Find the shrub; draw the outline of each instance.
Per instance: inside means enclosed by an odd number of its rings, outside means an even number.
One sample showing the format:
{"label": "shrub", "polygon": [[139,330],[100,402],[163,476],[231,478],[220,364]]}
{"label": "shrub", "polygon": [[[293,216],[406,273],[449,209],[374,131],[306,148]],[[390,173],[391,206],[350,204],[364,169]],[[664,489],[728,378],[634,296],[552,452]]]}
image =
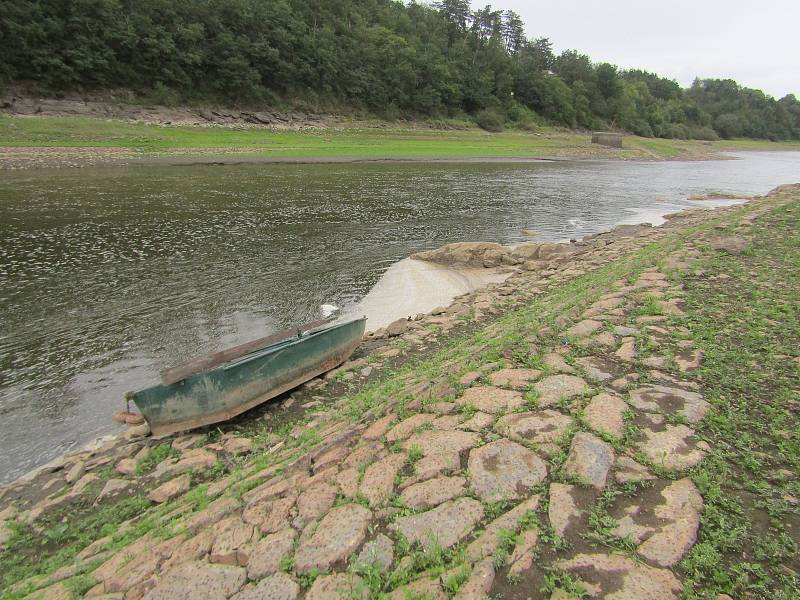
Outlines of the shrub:
{"label": "shrub", "polygon": [[525,106],[515,102],[508,111],[508,115],[511,122],[518,128],[527,131],[535,131],[540,125],[540,119],[534,111]]}
{"label": "shrub", "polygon": [[434,117],[427,120],[426,122],[428,126],[434,129],[445,130],[468,130],[474,127],[474,125],[471,121],[462,118],[440,117]]}
{"label": "shrub", "polygon": [[697,126],[690,128],[690,132],[689,137],[693,139],[709,141],[715,141],[719,140],[719,136],[715,130],[709,127],[703,126]]}
{"label": "shrub", "polygon": [[398,106],[394,103],[389,103],[381,112],[381,116],[388,121],[397,121],[402,118],[402,114]]}
{"label": "shrub", "polygon": [[169,88],[163,83],[159,81],[153,87],[144,97],[147,102],[164,106],[176,106],[180,100],[179,94],[174,90]]}
{"label": "shrub", "polygon": [[738,137],[742,134],[742,126],[738,115],[730,113],[726,113],[718,116],[714,122],[714,130],[721,136],[726,139]]}
{"label": "shrub", "polygon": [[480,128],[490,132],[500,132],[504,129],[505,119],[500,114],[492,110],[484,110],[475,115],[475,122]]}
{"label": "shrub", "polygon": [[691,133],[688,127],[681,123],[672,123],[665,126],[665,133],[664,137],[668,138],[685,140],[691,138]]}

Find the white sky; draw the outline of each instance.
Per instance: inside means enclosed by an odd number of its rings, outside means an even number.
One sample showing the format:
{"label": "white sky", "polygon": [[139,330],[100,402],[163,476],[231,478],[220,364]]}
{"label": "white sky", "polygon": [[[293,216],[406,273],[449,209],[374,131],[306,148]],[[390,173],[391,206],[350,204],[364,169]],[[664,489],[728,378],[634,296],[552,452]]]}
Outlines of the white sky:
{"label": "white sky", "polygon": [[[529,37],[550,37],[555,51],[575,49],[590,56],[596,62],[606,61],[624,67],[638,67],[675,79],[687,87],[695,77],[733,78],[743,85],[760,89],[777,98],[793,92],[800,100],[800,0],[670,0],[663,2],[648,0],[493,0],[492,4],[496,9],[515,10],[523,17]],[[473,9],[486,4],[488,0],[473,0]]]}

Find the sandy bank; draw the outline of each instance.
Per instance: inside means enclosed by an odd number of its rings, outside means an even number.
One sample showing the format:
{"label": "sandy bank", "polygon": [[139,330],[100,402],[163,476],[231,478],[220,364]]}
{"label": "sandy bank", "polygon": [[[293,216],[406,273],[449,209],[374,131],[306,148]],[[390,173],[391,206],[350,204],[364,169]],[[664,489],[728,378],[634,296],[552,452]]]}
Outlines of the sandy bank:
{"label": "sandy bank", "polygon": [[386,326],[396,320],[423,313],[427,313],[438,307],[447,306],[458,296],[472,292],[491,283],[501,283],[511,275],[509,270],[474,268],[454,268],[410,258],[399,261],[391,266],[373,288],[350,313],[354,315],[365,315],[368,319],[367,331],[373,331]]}

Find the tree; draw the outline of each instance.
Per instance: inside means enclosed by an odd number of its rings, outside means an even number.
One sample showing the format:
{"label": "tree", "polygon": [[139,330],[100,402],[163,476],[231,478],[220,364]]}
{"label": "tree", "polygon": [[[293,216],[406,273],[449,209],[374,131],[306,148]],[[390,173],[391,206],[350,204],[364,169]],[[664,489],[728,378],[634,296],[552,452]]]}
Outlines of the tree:
{"label": "tree", "polygon": [[555,57],[552,51],[552,42],[547,38],[538,38],[522,46],[522,51],[531,62],[530,68],[542,71],[548,71],[552,69],[555,61]]}
{"label": "tree", "polygon": [[156,102],[182,101],[257,106],[296,101],[305,109],[316,110],[333,106],[351,107],[391,118],[405,115],[473,117],[486,110],[500,119],[522,115],[531,123],[531,111],[557,125],[588,127],[616,126],[642,135],[713,138],[741,136],[800,140],[800,104],[794,96],[776,99],[727,79],[696,80],[687,91],[674,81],[643,70],[622,70],[608,63],[594,64],[589,57],[571,49],[555,57],[549,38],[526,39],[521,18],[513,11],[499,11],[488,5],[472,13],[469,0],[440,0],[435,6],[414,0],[197,0],[0,0],[0,86],[21,85],[38,94],[126,88]]}
{"label": "tree", "polygon": [[576,81],[582,81],[587,84],[594,85],[596,77],[594,68],[589,57],[574,50],[566,50],[554,60],[553,66],[553,70],[563,79],[566,84],[571,86]]}
{"label": "tree", "polygon": [[524,24],[520,16],[514,11],[508,10],[503,13],[501,31],[506,50],[509,54],[516,55],[521,49],[525,43]]}
{"label": "tree", "polygon": [[485,44],[491,41],[499,42],[502,34],[502,12],[494,10],[488,4],[486,7],[475,12],[472,16],[472,32],[481,43]]}
{"label": "tree", "polygon": [[470,4],[470,0],[442,0],[433,5],[441,11],[448,24],[448,47],[452,47],[458,38],[465,34],[471,14]]}
{"label": "tree", "polygon": [[732,113],[725,113],[719,115],[714,122],[714,129],[718,132],[720,136],[726,139],[730,139],[740,136],[742,131],[742,126],[738,116]]}
{"label": "tree", "polygon": [[622,89],[622,85],[618,73],[617,67],[608,63],[602,63],[596,67],[597,90],[607,99],[612,99],[617,97],[620,93]]}

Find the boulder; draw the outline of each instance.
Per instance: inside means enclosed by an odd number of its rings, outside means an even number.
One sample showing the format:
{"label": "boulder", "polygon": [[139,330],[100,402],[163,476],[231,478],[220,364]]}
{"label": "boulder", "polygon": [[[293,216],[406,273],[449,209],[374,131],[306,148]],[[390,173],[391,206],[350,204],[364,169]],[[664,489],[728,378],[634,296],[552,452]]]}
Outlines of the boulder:
{"label": "boulder", "polygon": [[408,506],[413,509],[431,508],[456,497],[462,495],[465,489],[466,481],[463,477],[441,477],[433,479],[407,487],[401,494],[401,500]]}
{"label": "boulder", "polygon": [[243,437],[230,437],[222,443],[222,447],[223,451],[229,454],[236,455],[246,454],[252,452],[253,447],[252,445],[252,441]]}
{"label": "boulder", "polygon": [[72,484],[79,480],[85,474],[86,468],[86,462],[78,460],[65,474],[65,479],[68,484]]}
{"label": "boulder", "polygon": [[624,413],[628,407],[624,400],[617,395],[606,393],[602,393],[593,397],[585,411],[585,417],[586,422],[593,430],[618,437],[622,437],[624,433]]}
{"label": "boulder", "polygon": [[494,582],[495,574],[494,560],[490,557],[481,561],[475,565],[471,575],[461,586],[458,591],[454,596],[454,600],[474,600],[486,598]]}
{"label": "boulder", "polygon": [[416,430],[430,424],[435,418],[432,414],[420,413],[411,416],[399,422],[387,432],[385,433],[387,442],[394,442],[406,439]]}
{"label": "boulder", "polygon": [[179,475],[190,471],[199,472],[207,470],[216,464],[217,458],[215,454],[206,450],[198,448],[184,452],[180,460],[176,461],[168,459],[158,464],[153,473],[153,477],[160,478],[167,475]]}
{"label": "boulder", "polygon": [[128,440],[138,439],[146,437],[151,434],[151,430],[149,424],[145,422],[141,424],[133,426],[129,426],[125,433],[123,437]]}
{"label": "boulder", "polygon": [[545,355],[543,359],[544,364],[554,371],[562,373],[571,374],[575,374],[575,369],[564,360],[563,356],[557,353],[550,353]]}
{"label": "boulder", "polygon": [[210,562],[231,565],[246,565],[249,558],[249,545],[254,535],[254,525],[242,522],[239,517],[234,516],[218,523],[214,529],[214,542],[210,554]]}
{"label": "boulder", "polygon": [[393,322],[386,327],[386,334],[390,337],[396,337],[400,336],[409,330],[411,326],[409,321],[405,318],[401,318]]}
{"label": "boulder", "polygon": [[211,529],[206,529],[195,536],[185,541],[176,549],[168,560],[160,567],[163,573],[173,568],[185,563],[199,561],[206,557],[210,551],[213,544],[213,533]]}
{"label": "boulder", "polygon": [[366,440],[378,440],[384,436],[395,418],[395,414],[391,413],[389,415],[377,420],[364,431],[361,437]]}
{"label": "boulder", "polygon": [[646,385],[630,392],[630,404],[640,410],[647,412],[658,412],[666,414],[676,414],[685,417],[689,423],[697,423],[703,419],[711,407],[709,403],[703,399],[701,394],[677,388],[658,385]]}
{"label": "boulder", "polygon": [[220,498],[212,502],[203,510],[195,514],[188,519],[185,524],[185,528],[190,531],[195,532],[216,523],[234,511],[240,508],[240,502],[233,498]]}
{"label": "boulder", "polygon": [[515,260],[510,256],[509,249],[497,243],[487,242],[458,242],[449,244],[437,249],[413,254],[411,258],[440,264],[490,268],[506,264],[515,264]]}
{"label": "boulder", "polygon": [[548,511],[548,516],[551,526],[557,535],[564,537],[568,529],[572,526],[576,525],[581,516],[582,512],[578,507],[575,497],[576,487],[571,485],[556,483],[552,483],[550,487],[550,491]]}
{"label": "boulder", "polygon": [[122,475],[131,476],[135,475],[138,463],[137,459],[131,458],[124,458],[117,463],[115,470]]}
{"label": "boulder", "polygon": [[[399,471],[407,463],[407,456],[403,454],[392,454],[369,466],[365,472],[360,487],[360,493],[368,500],[371,507],[383,506],[390,499],[393,491],[395,479]],[[331,501],[335,500],[335,489]]]}
{"label": "boulder", "polygon": [[611,534],[620,538],[628,538],[635,544],[641,544],[641,542],[652,534],[655,530],[651,527],[637,523],[634,517],[640,512],[641,507],[636,504],[625,509],[626,514],[621,518],[617,520],[617,525],[609,531]]}
{"label": "boulder", "polygon": [[589,387],[583,379],[572,375],[559,374],[547,377],[535,384],[534,388],[539,394],[538,405],[543,408],[557,403],[563,399],[569,399],[583,394],[589,390]]}
{"label": "boulder", "polygon": [[321,520],[313,535],[300,544],[295,554],[295,568],[298,573],[305,573],[314,569],[325,570],[335,563],[345,560],[359,547],[364,540],[368,525],[372,517],[371,511],[357,504],[347,504],[333,509]]}
{"label": "boulder", "polygon": [[603,323],[599,321],[588,319],[586,319],[574,325],[567,330],[566,334],[571,337],[576,337],[578,338],[587,336],[603,327]]}
{"label": "boulder", "polygon": [[484,502],[521,499],[526,493],[547,476],[547,465],[532,451],[510,440],[501,439],[471,451],[468,467],[471,488]]}
{"label": "boulder", "polygon": [[711,241],[711,246],[714,250],[733,255],[740,255],[746,250],[747,250],[750,244],[745,238],[739,237],[719,237],[721,238],[716,238]]}
{"label": "boulder", "polygon": [[629,600],[677,600],[682,590],[682,585],[675,575],[667,569],[660,569],[641,564],[621,555],[610,554],[580,554],[570,559],[557,562],[555,566],[574,575],[586,587],[596,591],[594,598],[613,598]]}
{"label": "boulder", "polygon": [[538,495],[534,495],[489,523],[481,535],[467,546],[466,551],[467,558],[471,562],[475,562],[493,555],[500,544],[503,532],[516,531],[520,528],[519,521],[529,512],[536,512],[539,506],[540,499]]}
{"label": "boulder", "polygon": [[548,444],[557,442],[561,436],[572,423],[572,419],[555,410],[548,409],[544,411],[516,413],[511,413],[500,418],[495,426],[495,431],[500,434],[522,443]]}
{"label": "boulder", "polygon": [[605,486],[609,470],[614,463],[615,455],[612,447],[595,436],[585,432],[579,432],[574,436],[568,457],[564,465],[564,473],[588,484],[601,491]]}
{"label": "boulder", "polygon": [[417,483],[436,477],[446,473],[454,473],[461,468],[459,452],[445,452],[443,453],[435,453],[425,456],[414,464],[414,475],[401,484],[401,488],[406,488]]}
{"label": "boulder", "polygon": [[231,600],[295,600],[298,596],[300,592],[300,585],[288,575],[284,573],[276,573],[258,582],[258,585],[243,590],[231,598]]}
{"label": "boulder", "polygon": [[490,378],[492,385],[500,387],[506,387],[521,390],[525,389],[541,376],[541,371],[533,369],[517,369],[505,368],[491,374]]}
{"label": "boulder", "polygon": [[617,458],[615,465],[615,479],[617,483],[622,484],[633,482],[647,481],[656,479],[656,477],[650,473],[646,467],[626,456],[621,456]]}
{"label": "boulder", "polygon": [[654,514],[662,524],[660,529],[639,546],[638,553],[652,562],[663,567],[671,567],[678,563],[695,542],[700,524],[700,519],[704,503],[701,495],[690,479],[686,478],[671,483],[660,493],[665,502],[655,507]]}
{"label": "boulder", "polygon": [[304,524],[321,517],[332,507],[336,499],[338,491],[336,486],[326,482],[322,482],[304,491],[297,499],[298,517]]}
{"label": "boulder", "polygon": [[472,418],[460,424],[457,428],[468,431],[479,432],[492,427],[495,422],[496,416],[486,413],[481,412],[479,411],[474,414]]}
{"label": "boulder", "polygon": [[241,589],[246,580],[246,569],[234,566],[220,565],[201,562],[190,562],[176,567],[169,571],[162,577],[157,586],[144,596],[145,600],[217,600],[228,598]]}
{"label": "boulder", "polygon": [[484,413],[497,414],[501,414],[515,410],[525,405],[525,400],[520,392],[516,391],[487,386],[469,387],[465,392],[456,402],[459,406],[471,406]]}
{"label": "boulder", "polygon": [[409,449],[415,446],[419,448],[425,456],[436,454],[459,453],[470,448],[477,446],[480,442],[480,436],[475,433],[462,431],[424,431],[410,437],[403,445],[404,449]]}
{"label": "boulder", "polygon": [[443,504],[429,511],[400,518],[391,526],[413,543],[418,543],[426,547],[436,544],[446,548],[453,546],[470,534],[476,526],[484,517],[484,509],[480,502],[470,498],[460,498],[454,501]]}
{"label": "boulder", "polygon": [[681,470],[694,467],[703,460],[709,448],[705,442],[695,440],[693,430],[683,425],[672,426],[668,424],[663,431],[655,431],[648,429],[643,430],[644,439],[638,442],[637,446],[653,463],[671,470]]}
{"label": "boulder", "polygon": [[109,479],[98,496],[95,502],[96,504],[104,500],[117,496],[126,492],[133,485],[131,481],[120,479]]}
{"label": "boulder", "polygon": [[508,561],[510,564],[508,574],[510,578],[519,576],[524,572],[529,570],[533,565],[535,549],[539,541],[539,533],[538,529],[530,529],[522,532],[511,556]]}
{"label": "boulder", "polygon": [[576,361],[585,372],[588,379],[593,382],[601,383],[609,380],[613,378],[615,368],[613,363],[606,358],[593,356],[580,358]]}
{"label": "boulder", "polygon": [[386,570],[390,568],[394,560],[394,553],[392,540],[383,534],[379,534],[376,538],[364,545],[358,557],[358,563],[365,565],[374,565],[379,566]]}
{"label": "boulder", "polygon": [[529,242],[517,245],[511,252],[512,259],[517,263],[522,263],[535,260],[540,261],[548,261],[568,256],[574,253],[575,249],[569,244]]}
{"label": "boulder", "polygon": [[266,536],[257,542],[252,548],[247,565],[248,577],[254,581],[278,572],[282,559],[291,552],[296,535],[295,531],[289,527],[280,532]]}
{"label": "boulder", "polygon": [[148,494],[148,498],[153,502],[158,504],[166,502],[184,493],[189,490],[191,483],[191,479],[188,474],[184,474],[165,483],[153,490]]}
{"label": "boulder", "polygon": [[366,600],[366,596],[365,587],[362,581],[358,576],[347,573],[338,573],[336,574],[322,576],[317,578],[305,596],[305,600]]}
{"label": "boulder", "polygon": [[437,578],[423,577],[396,589],[388,596],[388,600],[404,600],[413,599],[436,600],[448,600],[449,596],[445,594]]}

